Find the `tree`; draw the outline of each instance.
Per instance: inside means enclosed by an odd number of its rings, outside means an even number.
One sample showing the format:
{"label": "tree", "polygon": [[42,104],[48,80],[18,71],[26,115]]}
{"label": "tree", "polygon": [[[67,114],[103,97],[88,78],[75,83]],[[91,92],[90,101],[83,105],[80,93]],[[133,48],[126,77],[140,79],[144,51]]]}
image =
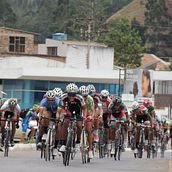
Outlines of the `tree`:
{"label": "tree", "polygon": [[134,68],[140,66],[142,54],[144,50],[144,48],[142,45],[141,37],[139,35],[137,31],[133,28],[131,24],[127,18],[121,18],[120,20],[112,23],[111,24],[108,28],[108,32],[105,40],[106,44],[111,47],[114,47],[114,64],[118,65],[124,68],[124,94],[126,91],[126,70],[129,68]]}
{"label": "tree", "polygon": [[7,0],[1,0],[0,3],[0,26],[4,26],[8,27],[13,26],[13,28],[16,20],[16,16],[11,7],[6,1]]}
{"label": "tree", "polygon": [[170,32],[172,32],[172,15],[171,17],[168,13],[168,10],[166,6],[165,0],[148,0],[146,6],[147,10],[145,14],[146,17],[145,22],[145,26],[147,26],[147,32],[146,30],[147,35],[147,39],[146,41],[150,46],[150,52],[155,54],[159,56],[167,56],[172,55],[171,47],[172,41],[171,43]]}
{"label": "tree", "polygon": [[169,70],[172,71],[172,60],[170,60]]}
{"label": "tree", "polygon": [[108,26],[108,31],[107,35],[105,39],[105,43],[109,46],[114,47],[114,64],[118,65],[125,68],[131,68],[140,66],[142,54],[144,50],[144,47],[140,44],[142,44],[141,38],[138,33],[132,26],[128,19],[124,18],[122,18],[116,22],[111,23],[109,27]]}

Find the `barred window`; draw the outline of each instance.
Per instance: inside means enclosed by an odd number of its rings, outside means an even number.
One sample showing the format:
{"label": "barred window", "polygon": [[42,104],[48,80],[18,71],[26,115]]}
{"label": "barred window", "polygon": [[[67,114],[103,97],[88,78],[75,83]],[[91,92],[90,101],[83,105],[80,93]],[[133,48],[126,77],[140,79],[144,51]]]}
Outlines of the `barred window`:
{"label": "barred window", "polygon": [[10,36],[9,39],[9,52],[25,52],[25,37],[16,37]]}

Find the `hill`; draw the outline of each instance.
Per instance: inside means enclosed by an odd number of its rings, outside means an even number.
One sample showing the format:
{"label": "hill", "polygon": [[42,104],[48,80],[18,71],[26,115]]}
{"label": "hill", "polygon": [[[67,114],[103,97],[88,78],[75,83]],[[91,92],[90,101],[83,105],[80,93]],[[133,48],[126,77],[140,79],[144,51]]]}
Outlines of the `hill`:
{"label": "hill", "polygon": [[144,14],[146,10],[146,9],[145,5],[147,0],[133,0],[131,3],[125,6],[120,10],[107,19],[107,23],[113,20],[116,20],[122,17],[126,16],[130,21],[134,19],[134,17],[138,21],[143,24],[145,19],[145,15]]}

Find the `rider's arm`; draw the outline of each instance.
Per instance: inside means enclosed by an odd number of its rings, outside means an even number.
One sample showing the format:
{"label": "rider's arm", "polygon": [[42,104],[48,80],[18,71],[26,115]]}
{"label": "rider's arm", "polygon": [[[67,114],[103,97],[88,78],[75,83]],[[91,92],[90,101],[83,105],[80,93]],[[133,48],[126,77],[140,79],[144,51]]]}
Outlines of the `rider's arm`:
{"label": "rider's arm", "polygon": [[83,112],[83,116],[86,117],[87,115],[87,109],[85,105],[83,105],[82,108]]}

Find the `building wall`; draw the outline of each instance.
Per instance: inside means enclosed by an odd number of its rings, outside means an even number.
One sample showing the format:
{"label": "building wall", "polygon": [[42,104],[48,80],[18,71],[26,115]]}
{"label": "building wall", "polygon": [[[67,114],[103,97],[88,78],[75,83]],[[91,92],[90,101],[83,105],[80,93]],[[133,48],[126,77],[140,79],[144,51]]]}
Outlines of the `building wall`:
{"label": "building wall", "polygon": [[47,48],[50,47],[57,47],[57,54],[58,56],[62,56],[66,57],[67,55],[67,45],[62,42],[64,41],[60,41],[51,39],[46,39],[45,44],[38,44],[38,54],[42,54],[47,55]]}
{"label": "building wall", "polygon": [[0,28],[0,52],[9,52],[9,36],[25,37],[26,38],[25,41],[25,52],[23,53],[29,54],[33,54],[37,53],[37,49],[38,48],[34,47],[34,35],[32,34],[21,32],[14,30],[7,29],[3,28]]}
{"label": "building wall", "polygon": [[[47,47],[57,47],[58,49],[58,53],[57,55],[66,57],[66,67],[73,68],[87,69],[87,61],[88,49],[88,45],[81,42],[79,43],[74,41],[69,43],[66,41],[61,41],[50,39],[46,39],[46,42],[47,43],[38,45],[38,53],[41,54],[47,54]],[[101,69],[105,70],[107,69],[109,70],[113,70],[114,48],[110,48],[96,44],[97,45],[90,45],[89,62],[89,68],[92,69]]]}
{"label": "building wall", "polygon": [[[66,87],[67,84],[71,82],[70,81],[66,82],[61,81],[61,82],[57,81],[53,81],[33,80],[15,80],[11,79],[9,80],[3,80],[3,91],[7,93],[7,95],[5,95],[5,99],[6,98],[14,97],[18,99],[19,103],[22,108],[31,107],[36,103],[39,104],[47,90],[53,89],[57,87],[59,87],[64,91]],[[106,84],[92,83],[84,82],[86,83],[79,82],[75,82],[78,86],[79,87],[83,85],[94,84],[94,87],[95,85],[97,91],[99,92],[103,89],[108,89],[111,94],[117,95],[118,93],[118,84],[110,83],[112,84]]]}

